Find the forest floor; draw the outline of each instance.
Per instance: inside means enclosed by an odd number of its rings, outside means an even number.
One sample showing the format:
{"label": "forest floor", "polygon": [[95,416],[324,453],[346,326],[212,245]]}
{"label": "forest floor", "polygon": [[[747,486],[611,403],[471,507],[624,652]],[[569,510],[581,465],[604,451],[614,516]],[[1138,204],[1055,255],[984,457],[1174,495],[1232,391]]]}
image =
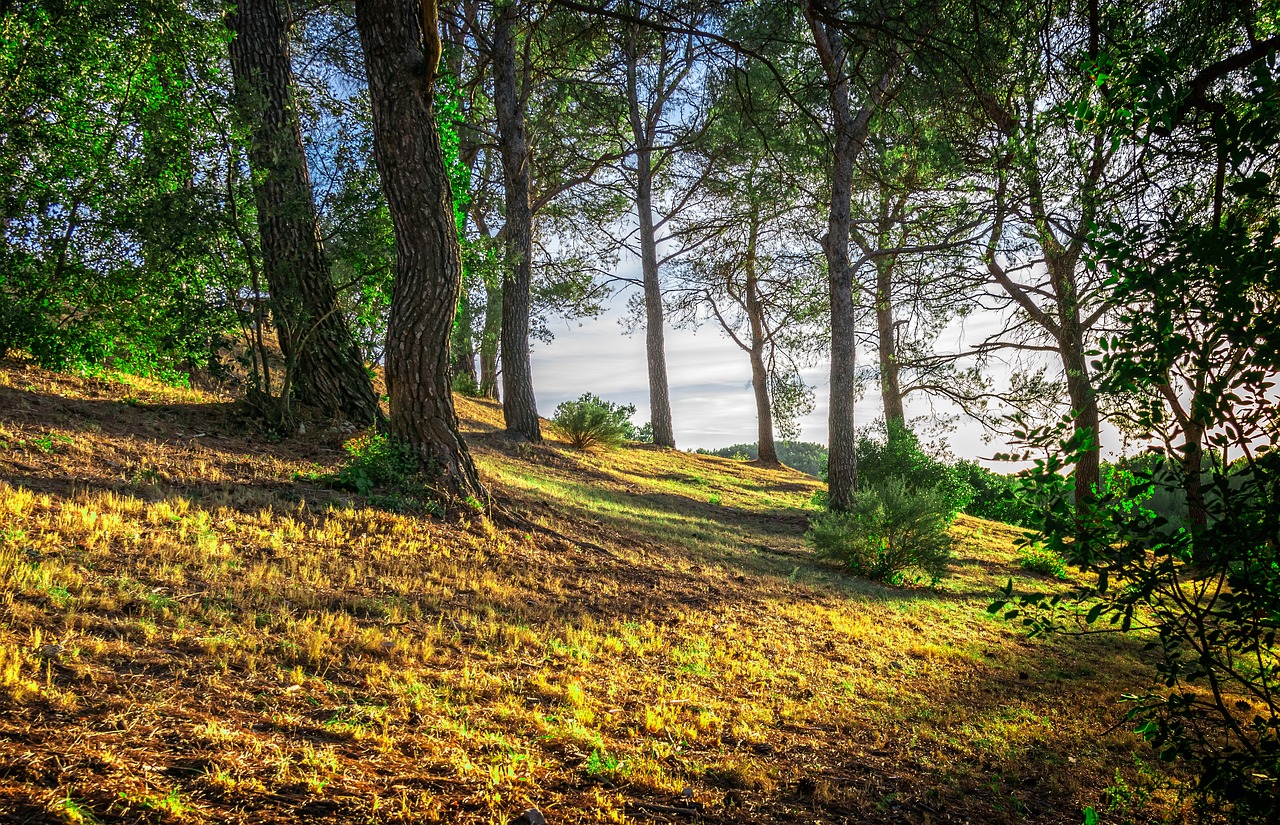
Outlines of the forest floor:
{"label": "forest floor", "polygon": [[859,581],[814,558],[801,539],[818,481],[793,471],[640,446],[583,455],[552,439],[539,446],[506,443],[497,405],[459,399],[460,414],[485,482],[512,519],[391,513],[386,502],[330,490],[298,477],[339,464],[349,432],[318,426],[283,442],[261,436],[229,397],[126,377],[74,377],[0,360],[0,822],[508,822],[535,806],[549,822],[868,823],[1076,823],[1089,805],[1108,823],[1163,818],[1176,808],[1149,751],[1127,730],[1118,698],[1151,678],[1139,640],[1124,636],[1027,640],[1018,626],[990,617],[985,609],[1005,580],[1047,591],[1067,586],[1020,570],[1012,527],[961,516],[952,573],[935,588],[896,588]]}

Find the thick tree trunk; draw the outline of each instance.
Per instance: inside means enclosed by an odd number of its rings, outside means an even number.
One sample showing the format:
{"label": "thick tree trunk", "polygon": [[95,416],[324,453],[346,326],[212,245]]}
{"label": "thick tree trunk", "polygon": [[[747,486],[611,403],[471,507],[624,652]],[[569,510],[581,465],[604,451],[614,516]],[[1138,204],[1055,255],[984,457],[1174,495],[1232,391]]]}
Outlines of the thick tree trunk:
{"label": "thick tree trunk", "polygon": [[505,185],[506,223],[503,233],[507,246],[508,267],[504,276],[501,338],[504,417],[508,436],[536,442],[542,440],[532,380],[529,334],[531,297],[532,219],[530,188],[529,149],[525,132],[524,110],[516,77],[514,31],[517,11],[510,1],[495,9],[496,22],[493,45],[494,99]]}
{"label": "thick tree trunk", "polygon": [[461,260],[450,187],[434,111],[434,54],[438,56],[438,31],[423,31],[424,11],[418,0],[362,0],[356,4],[357,25],[365,57],[373,121],[374,155],[394,225],[397,258],[386,351],[387,380],[391,402],[390,429],[393,437],[412,447],[424,469],[437,475],[442,489],[458,497],[474,496],[483,501],[487,496],[458,428],[449,379],[449,340],[461,283]]}
{"label": "thick tree trunk", "polygon": [[892,437],[896,430],[903,430],[906,426],[905,413],[900,380],[900,365],[896,348],[896,327],[892,299],[893,274],[896,268],[896,259],[892,256],[883,256],[877,260],[877,286],[875,300],[882,401],[888,434]]}
{"label": "thick tree trunk", "polygon": [[282,0],[242,0],[226,19],[234,35],[229,44],[239,114],[250,128],[249,158],[255,172],[254,185],[264,273],[270,290],[280,344],[287,362],[293,365],[294,384],[299,399],[362,423],[375,423],[383,418],[371,380],[344,316],[338,309],[336,291],[324,256],[298,118],[288,44],[288,25]]}

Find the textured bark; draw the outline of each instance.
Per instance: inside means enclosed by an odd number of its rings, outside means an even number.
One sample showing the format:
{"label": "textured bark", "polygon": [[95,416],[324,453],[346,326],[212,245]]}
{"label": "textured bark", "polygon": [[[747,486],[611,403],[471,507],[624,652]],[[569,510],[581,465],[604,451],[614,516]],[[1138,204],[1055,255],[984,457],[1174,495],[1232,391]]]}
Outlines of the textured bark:
{"label": "textured bark", "polygon": [[641,115],[637,77],[637,29],[633,27],[627,55],[627,79],[630,119],[636,150],[636,198],[640,240],[646,333],[646,356],[649,382],[650,418],[656,447],[675,448],[675,444],[668,377],[665,356],[664,327],[665,321],[657,251],[652,199],[653,174],[652,159],[654,138],[652,117],[645,118]]}
{"label": "textured bark", "polygon": [[877,260],[877,284],[875,300],[878,338],[878,350],[883,408],[888,432],[892,438],[896,429],[905,429],[906,421],[900,378],[901,367],[896,348],[896,327],[892,299],[893,274],[896,268],[896,259],[892,256],[883,256]]}
{"label": "textured bark", "polygon": [[852,108],[847,61],[842,32],[833,22],[838,12],[824,0],[808,0],[805,10],[819,57],[826,73],[834,133],[827,235],[822,240],[828,268],[828,283],[831,318],[831,362],[828,447],[828,506],[835,511],[849,510],[857,483],[854,419],[854,402],[856,386],[856,306],[849,248],[852,221],[851,208],[855,162],[866,140],[871,114],[879,107],[901,61],[894,59],[856,115]]}
{"label": "textured bark", "polygon": [[374,155],[393,223],[396,240],[396,268],[386,350],[386,364],[391,413],[390,429],[393,437],[412,447],[424,469],[437,475],[441,489],[459,497],[474,496],[483,501],[486,495],[466,446],[459,433],[449,377],[449,339],[461,285],[461,260],[448,177],[433,107],[435,67],[423,45],[438,39],[438,32],[428,29],[424,39],[422,10],[418,0],[362,0],[356,4],[356,19],[365,58],[373,119]]}
{"label": "textured bark", "polygon": [[758,231],[755,211],[750,225],[747,253],[744,263],[745,285],[744,302],[751,336],[749,352],[758,425],[758,463],[767,466],[780,466],[775,444],[773,419],[768,379],[769,375],[764,356],[767,335],[764,315],[765,309],[760,297],[756,266],[756,248]]}
{"label": "textured bark", "polygon": [[503,405],[507,434],[512,437],[537,442],[542,440],[532,379],[529,334],[531,305],[532,213],[530,198],[529,148],[525,130],[524,108],[517,82],[514,32],[516,13],[514,5],[508,2],[495,9],[496,23],[493,42],[494,99],[505,185],[506,221],[503,233],[508,252],[508,267],[504,275],[501,338]]}
{"label": "textured bark", "polygon": [[250,128],[249,159],[254,169],[254,186],[264,274],[268,283],[281,349],[293,369],[294,386],[298,399],[365,424],[383,420],[372,382],[343,314],[338,309],[336,291],[324,256],[298,118],[288,44],[287,10],[281,0],[242,0],[226,19],[234,35],[229,44],[239,114]]}

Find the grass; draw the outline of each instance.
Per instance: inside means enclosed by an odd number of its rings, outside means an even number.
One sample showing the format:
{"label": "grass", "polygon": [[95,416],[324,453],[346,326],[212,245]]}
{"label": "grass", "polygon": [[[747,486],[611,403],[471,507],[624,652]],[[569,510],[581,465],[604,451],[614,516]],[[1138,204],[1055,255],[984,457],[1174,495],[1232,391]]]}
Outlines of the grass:
{"label": "grass", "polygon": [[39,822],[505,822],[532,806],[557,823],[662,820],[661,807],[699,803],[703,822],[1077,822],[1084,806],[1105,810],[1119,787],[1145,804],[1136,821],[1175,812],[1161,775],[1137,769],[1129,754],[1145,750],[1118,722],[1117,696],[1147,675],[1136,642],[1119,637],[1031,642],[984,611],[997,587],[1010,577],[1028,587],[1065,587],[1021,571],[1012,527],[962,517],[953,530],[958,560],[938,589],[898,589],[855,580],[813,557],[801,540],[816,482],[800,473],[638,446],[592,456],[555,441],[536,446],[505,443],[497,405],[459,398],[459,410],[485,480],[504,507],[539,529],[512,530],[486,518],[389,512],[360,496],[296,479],[338,467],[349,432],[308,425],[308,438],[276,443],[256,434],[226,397],[146,382],[55,375],[15,362],[0,362],[0,808]]}

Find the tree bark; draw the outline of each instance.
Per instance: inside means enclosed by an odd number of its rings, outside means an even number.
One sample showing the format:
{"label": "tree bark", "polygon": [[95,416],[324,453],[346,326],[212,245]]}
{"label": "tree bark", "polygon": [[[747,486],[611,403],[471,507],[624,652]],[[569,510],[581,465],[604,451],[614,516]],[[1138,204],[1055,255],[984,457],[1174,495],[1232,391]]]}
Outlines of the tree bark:
{"label": "tree bark", "polygon": [[391,412],[390,429],[394,438],[412,447],[423,469],[435,475],[442,490],[460,498],[474,496],[484,502],[487,496],[458,427],[449,378],[449,340],[461,284],[461,259],[450,186],[434,111],[435,58],[439,53],[439,35],[431,23],[421,4],[416,0],[360,0],[356,5],[356,21],[365,58],[373,120],[374,154],[396,236],[396,269],[388,331],[386,363]]}
{"label": "tree bark", "polygon": [[827,259],[831,323],[831,364],[829,418],[828,507],[835,511],[849,510],[857,483],[854,419],[854,400],[856,388],[856,311],[852,265],[849,253],[852,219],[852,194],[855,163],[866,141],[872,114],[879,108],[903,60],[896,53],[855,116],[852,109],[847,56],[841,30],[834,24],[839,10],[826,0],[807,0],[805,12],[827,80],[834,132],[828,229],[822,245]]}
{"label": "tree bark", "polygon": [[767,334],[765,330],[764,307],[760,299],[756,267],[756,248],[758,233],[758,227],[754,213],[749,229],[747,253],[744,261],[745,287],[744,300],[751,338],[749,352],[758,425],[758,447],[757,460],[762,465],[772,467],[781,466],[776,449],[771,401],[769,393],[769,375],[764,356]]}
{"label": "tree bark", "polygon": [[254,185],[264,273],[270,290],[279,340],[286,362],[293,367],[293,381],[299,400],[366,424],[382,421],[382,413],[370,378],[346,320],[337,304],[337,295],[323,251],[295,101],[295,85],[290,63],[286,10],[280,0],[243,0],[226,18],[233,35],[228,48],[235,81],[235,101],[241,117],[250,129],[248,155],[255,172]]}
{"label": "tree bark", "polygon": [[496,21],[493,44],[494,99],[505,185],[506,223],[502,233],[507,245],[508,269],[504,272],[501,337],[503,405],[507,434],[514,438],[536,442],[542,441],[532,379],[529,335],[531,298],[532,218],[530,187],[529,149],[525,131],[524,109],[516,76],[516,47],[514,33],[516,10],[513,2],[505,2],[495,10]]}
{"label": "tree bark", "polygon": [[896,348],[896,324],[893,306],[893,275],[896,268],[896,259],[890,255],[877,258],[877,283],[875,299],[875,306],[882,401],[888,434],[892,438],[896,429],[906,429],[905,412],[900,379],[901,367]]}
{"label": "tree bark", "polygon": [[651,129],[652,119],[642,117],[637,77],[638,49],[638,26],[633,26],[627,56],[627,84],[630,119],[636,150],[636,193],[646,326],[646,349],[650,402],[650,416],[655,446],[671,448],[675,446],[664,338],[664,311],[657,253],[652,200],[653,171],[652,160],[654,136]]}

